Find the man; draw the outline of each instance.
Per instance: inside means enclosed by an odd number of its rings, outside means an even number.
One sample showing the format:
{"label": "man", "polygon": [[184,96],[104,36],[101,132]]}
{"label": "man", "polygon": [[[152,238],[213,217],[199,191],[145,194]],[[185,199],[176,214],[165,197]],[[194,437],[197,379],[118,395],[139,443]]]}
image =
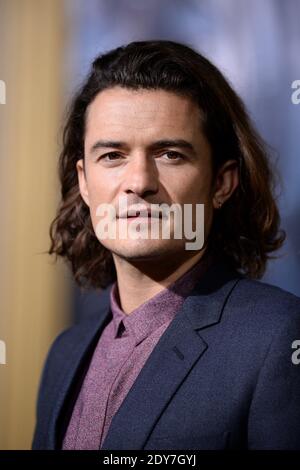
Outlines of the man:
{"label": "man", "polygon": [[[85,83],[74,98],[65,130],[60,165],[62,200],[51,230],[52,245],[49,251],[69,261],[78,284],[85,287],[103,288],[95,311],[87,313],[84,320],[58,336],[48,354],[40,385],[33,449],[300,449],[300,367],[293,358],[295,341],[300,337],[300,298],[257,280],[263,274],[269,254],[282,246],[284,235],[279,230],[279,215],[272,193],[272,174],[263,144],[251,124],[242,103],[220,72],[206,59],[187,46],[169,41],[134,42],[97,58]],[[202,231],[203,243],[195,249],[187,249],[188,234],[177,237],[174,232],[188,222],[192,223],[194,239]],[[184,209],[191,206],[190,218],[178,220],[178,214],[157,209],[174,205]],[[171,236],[150,237],[153,226],[161,229],[164,222]],[[204,205],[204,218],[199,221],[196,210]],[[108,228],[109,236],[101,229],[103,220]],[[114,209],[106,217],[102,207]]]}

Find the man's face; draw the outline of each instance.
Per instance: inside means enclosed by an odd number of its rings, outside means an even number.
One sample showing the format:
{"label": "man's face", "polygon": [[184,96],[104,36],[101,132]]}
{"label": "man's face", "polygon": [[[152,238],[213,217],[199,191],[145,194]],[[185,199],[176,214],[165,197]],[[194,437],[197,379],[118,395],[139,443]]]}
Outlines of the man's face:
{"label": "man's face", "polygon": [[[81,194],[89,207],[93,226],[95,231],[100,219],[96,214],[98,206],[104,203],[113,205],[118,216],[119,199],[127,195],[128,207],[138,204],[148,207],[152,204],[192,204],[193,209],[200,203],[205,204],[205,236],[209,232],[213,213],[212,172],[210,147],[201,129],[199,108],[189,99],[163,90],[130,90],[119,86],[101,91],[87,109],[85,140],[84,144],[85,160],[77,161],[77,168]],[[125,239],[100,239],[101,243],[115,255],[131,260],[146,260],[154,257],[164,259],[173,254],[184,255],[186,239],[162,238],[151,240],[150,236],[146,238],[133,239],[129,236]],[[151,218],[141,218],[140,230],[146,230],[150,234]],[[114,221],[119,227],[130,220],[118,218]],[[171,234],[175,231],[172,225]],[[186,251],[187,256],[192,254]]]}

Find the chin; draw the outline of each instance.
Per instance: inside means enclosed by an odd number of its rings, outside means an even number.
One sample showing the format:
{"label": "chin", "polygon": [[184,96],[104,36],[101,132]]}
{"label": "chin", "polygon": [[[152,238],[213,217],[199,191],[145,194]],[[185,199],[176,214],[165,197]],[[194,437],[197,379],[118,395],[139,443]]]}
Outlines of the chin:
{"label": "chin", "polygon": [[106,248],[119,257],[124,258],[130,260],[143,260],[161,257],[165,255],[170,255],[179,250],[182,250],[182,246],[176,248],[175,244],[170,244],[170,240],[151,240],[151,242],[148,240],[133,240],[129,242],[122,240],[122,242],[120,241],[114,246],[110,246],[106,245]]}

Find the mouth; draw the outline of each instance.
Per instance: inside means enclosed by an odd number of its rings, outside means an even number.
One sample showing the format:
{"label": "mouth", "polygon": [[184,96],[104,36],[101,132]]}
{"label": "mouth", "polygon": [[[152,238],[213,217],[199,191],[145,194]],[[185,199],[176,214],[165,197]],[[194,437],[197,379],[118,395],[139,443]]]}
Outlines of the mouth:
{"label": "mouth", "polygon": [[141,217],[146,218],[161,218],[161,215],[159,215],[148,213],[146,215],[142,214],[138,211],[136,215],[128,215],[127,218],[137,218]]}
{"label": "mouth", "polygon": [[161,216],[154,216],[149,214],[147,215],[142,215],[128,216],[124,218],[123,219],[123,220],[127,220],[128,222],[129,223],[135,220],[137,220],[143,222],[150,222],[152,221],[161,219]]}
{"label": "mouth", "polygon": [[162,214],[160,213],[152,213],[149,211],[145,216],[145,213],[141,213],[140,211],[136,211],[136,214],[134,215],[125,215],[117,218],[126,219],[139,219],[137,218],[144,219],[152,219],[150,218],[157,219],[162,219]]}

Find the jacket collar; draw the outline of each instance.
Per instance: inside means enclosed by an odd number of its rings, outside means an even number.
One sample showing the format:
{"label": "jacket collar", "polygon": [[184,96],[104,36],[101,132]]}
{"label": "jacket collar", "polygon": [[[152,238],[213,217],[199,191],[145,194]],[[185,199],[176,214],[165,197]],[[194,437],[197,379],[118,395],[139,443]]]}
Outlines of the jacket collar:
{"label": "jacket collar", "polygon": [[[160,339],[114,417],[101,449],[119,450],[142,449],[155,423],[170,399],[195,363],[205,352],[208,345],[201,336],[201,330],[219,323],[221,319],[223,308],[230,293],[242,275],[231,269],[223,258],[218,258],[209,268],[191,293],[185,300],[182,306]],[[84,365],[88,362],[104,327],[111,318],[110,305],[110,286],[101,293],[101,310],[91,315],[89,319],[73,329],[72,344],[66,358],[65,365],[58,378],[56,388],[53,392],[53,398],[54,406],[49,420],[48,435],[48,448],[55,448],[59,447],[58,434],[60,421],[63,409],[73,385],[78,381],[78,375]]]}

